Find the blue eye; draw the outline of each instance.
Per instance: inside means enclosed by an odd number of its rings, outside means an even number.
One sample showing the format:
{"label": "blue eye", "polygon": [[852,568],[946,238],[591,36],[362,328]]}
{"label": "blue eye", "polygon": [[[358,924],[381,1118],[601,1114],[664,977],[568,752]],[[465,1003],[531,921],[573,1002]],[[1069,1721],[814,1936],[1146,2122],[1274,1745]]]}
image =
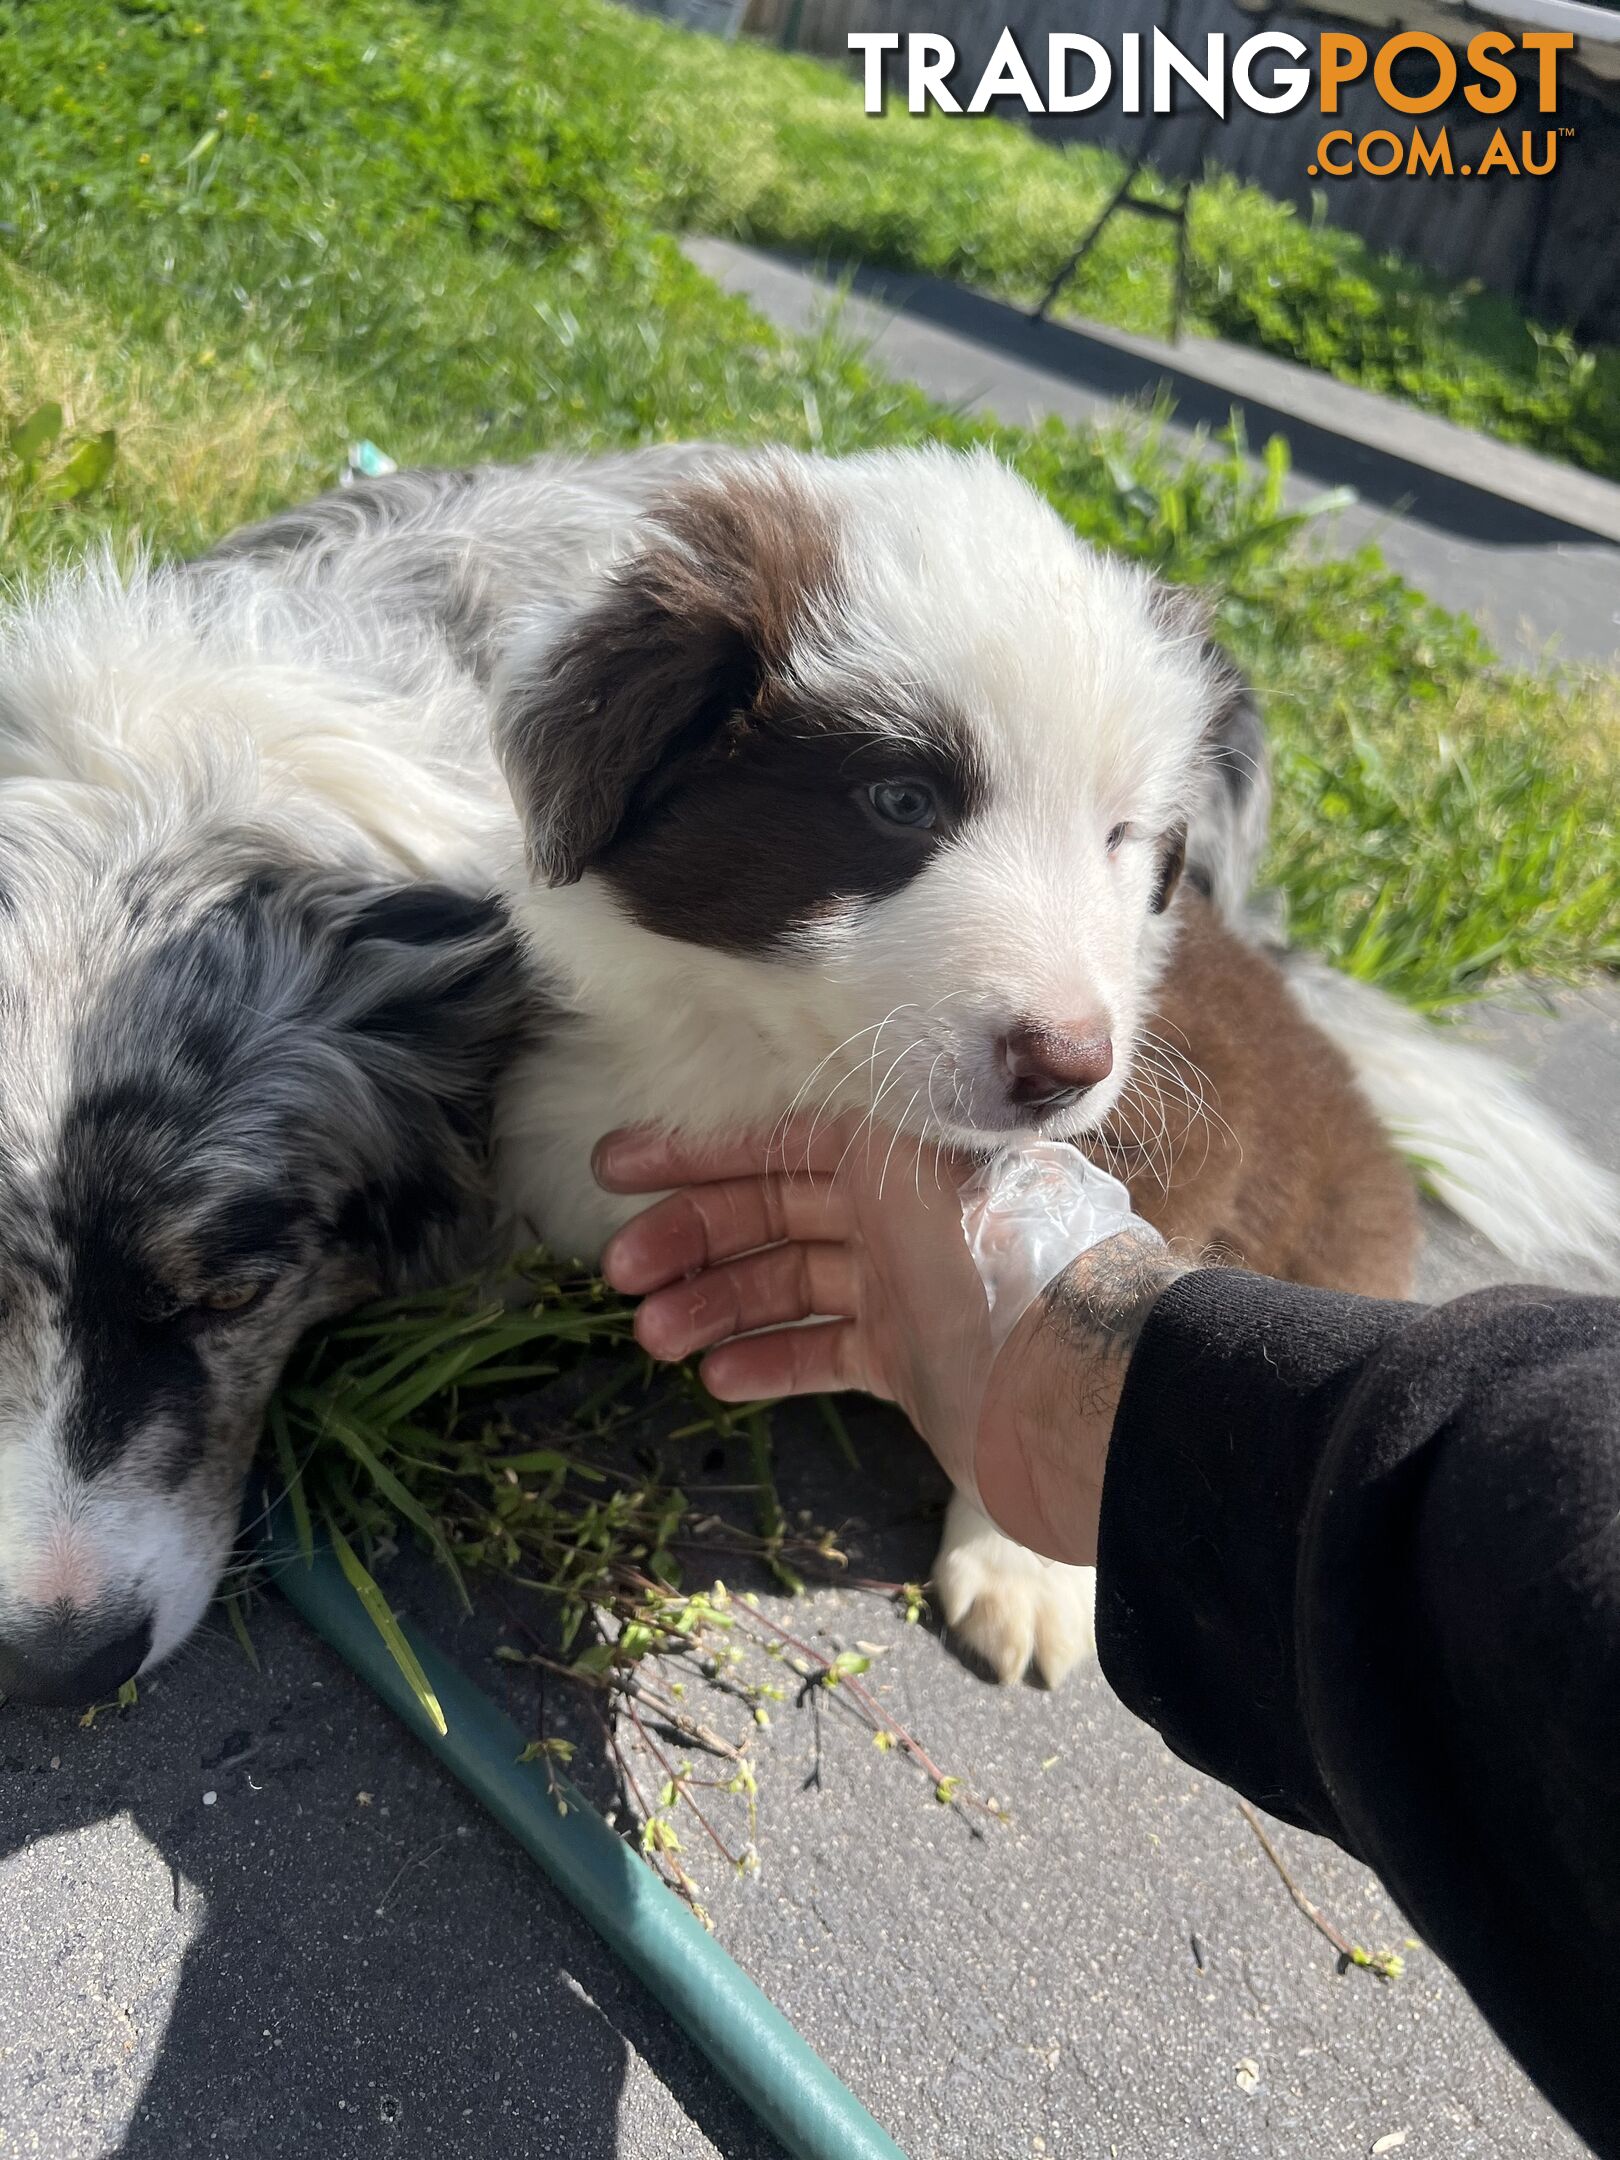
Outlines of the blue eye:
{"label": "blue eye", "polygon": [[940,812],[933,792],[922,783],[908,780],[878,782],[867,789],[867,798],[874,812],[887,823],[916,830],[931,829],[936,823]]}
{"label": "blue eye", "polygon": [[1106,849],[1111,856],[1130,834],[1132,829],[1130,825],[1122,822],[1111,829],[1106,838]]}

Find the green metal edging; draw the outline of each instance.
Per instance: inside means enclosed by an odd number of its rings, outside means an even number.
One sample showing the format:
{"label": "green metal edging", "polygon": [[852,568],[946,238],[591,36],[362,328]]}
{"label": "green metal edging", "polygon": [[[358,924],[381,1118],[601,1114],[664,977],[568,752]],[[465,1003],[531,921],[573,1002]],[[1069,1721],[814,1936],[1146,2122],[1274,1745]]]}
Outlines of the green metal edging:
{"label": "green metal edging", "polygon": [[510,1719],[435,1645],[405,1630],[447,1721],[444,1735],[434,1726],[328,1547],[320,1541],[306,1560],[285,1502],[270,1511],[263,1539],[273,1582],[292,1606],[527,1851],[796,2160],[905,2160],[904,2154],[688,1909],[571,1788],[559,1779],[554,1793],[544,1766],[519,1762],[525,1739]]}

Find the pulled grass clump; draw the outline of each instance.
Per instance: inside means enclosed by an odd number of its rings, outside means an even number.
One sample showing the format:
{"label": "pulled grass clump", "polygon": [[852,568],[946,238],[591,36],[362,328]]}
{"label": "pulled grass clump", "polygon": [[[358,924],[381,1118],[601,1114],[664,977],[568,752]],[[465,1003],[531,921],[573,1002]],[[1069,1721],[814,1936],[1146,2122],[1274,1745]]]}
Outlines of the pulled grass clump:
{"label": "pulled grass clump", "polygon": [[[432,1552],[470,1612],[473,1590],[498,1603],[513,1635],[495,1655],[564,1680],[583,1694],[636,1813],[642,1853],[694,1905],[698,1896],[683,1834],[697,1834],[737,1872],[753,1872],[757,1793],[750,1745],[777,1705],[818,1691],[923,1772],[938,1804],[988,1813],[890,1713],[866,1681],[876,1650],[821,1650],[766,1612],[752,1583],[798,1592],[808,1577],[852,1583],[905,1622],[925,1611],[920,1585],[853,1579],[836,1528],[787,1522],[772,1475],[769,1407],[716,1404],[689,1371],[660,1372],[633,1347],[630,1310],[593,1276],[532,1253],[502,1284],[469,1283],[374,1305],[322,1329],[305,1344],[270,1407],[267,1474],[305,1552],[323,1535],[430,1718],[443,1716],[374,1572],[408,1535]],[[542,1731],[527,1751],[561,1783],[573,1743]],[[717,1449],[747,1464],[742,1481],[719,1484],[703,1464]],[[834,1444],[851,1449],[837,1409],[822,1411]]]}

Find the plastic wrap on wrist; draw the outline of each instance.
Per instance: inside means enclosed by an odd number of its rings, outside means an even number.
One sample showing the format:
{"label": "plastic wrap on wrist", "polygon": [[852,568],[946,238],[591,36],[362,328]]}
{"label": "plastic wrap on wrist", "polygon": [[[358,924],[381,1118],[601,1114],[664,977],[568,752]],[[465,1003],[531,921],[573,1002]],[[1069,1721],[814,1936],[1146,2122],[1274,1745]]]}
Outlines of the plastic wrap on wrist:
{"label": "plastic wrap on wrist", "polygon": [[1127,1187],[1069,1143],[1040,1141],[996,1155],[961,1187],[963,1234],[986,1293],[993,1351],[998,1352],[1048,1285],[1085,1252],[1130,1228],[1156,1236],[1133,1210]]}

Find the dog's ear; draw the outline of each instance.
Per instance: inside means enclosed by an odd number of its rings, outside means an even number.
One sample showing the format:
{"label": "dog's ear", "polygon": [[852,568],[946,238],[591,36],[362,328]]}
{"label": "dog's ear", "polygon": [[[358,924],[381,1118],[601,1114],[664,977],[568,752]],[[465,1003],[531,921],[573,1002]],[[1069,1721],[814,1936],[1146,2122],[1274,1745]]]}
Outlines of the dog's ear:
{"label": "dog's ear", "polygon": [[1180,881],[1186,859],[1187,831],[1185,824],[1177,824],[1160,842],[1156,883],[1149,911],[1155,915],[1165,913]]}
{"label": "dog's ear", "polygon": [[1202,771],[1188,822],[1179,835],[1169,835],[1154,912],[1166,908],[1185,865],[1187,879],[1231,920],[1242,914],[1268,838],[1271,789],[1269,746],[1252,686],[1214,637],[1214,612],[1207,597],[1194,589],[1155,583],[1150,593],[1150,612],[1166,636],[1194,644],[1209,688],[1211,713],[1202,742]]}
{"label": "dog's ear", "polygon": [[636,815],[658,799],[685,761],[711,747],[728,727],[744,723],[770,673],[786,661],[796,632],[826,599],[835,579],[835,551],[827,519],[786,464],[748,463],[713,471],[662,501],[650,518],[645,541],[560,633],[518,640],[496,680],[496,748],[525,824],[532,872],[552,886],[575,881]]}
{"label": "dog's ear", "polygon": [[475,1259],[493,1212],[486,1168],[497,1079],[528,1030],[533,1003],[512,924],[498,902],[429,883],[354,888],[329,895],[327,962],[320,1000],[342,1050],[370,1085],[374,1147],[356,1148],[354,1190],[345,1212],[344,1233],[375,1256],[385,1289],[440,1279]]}

